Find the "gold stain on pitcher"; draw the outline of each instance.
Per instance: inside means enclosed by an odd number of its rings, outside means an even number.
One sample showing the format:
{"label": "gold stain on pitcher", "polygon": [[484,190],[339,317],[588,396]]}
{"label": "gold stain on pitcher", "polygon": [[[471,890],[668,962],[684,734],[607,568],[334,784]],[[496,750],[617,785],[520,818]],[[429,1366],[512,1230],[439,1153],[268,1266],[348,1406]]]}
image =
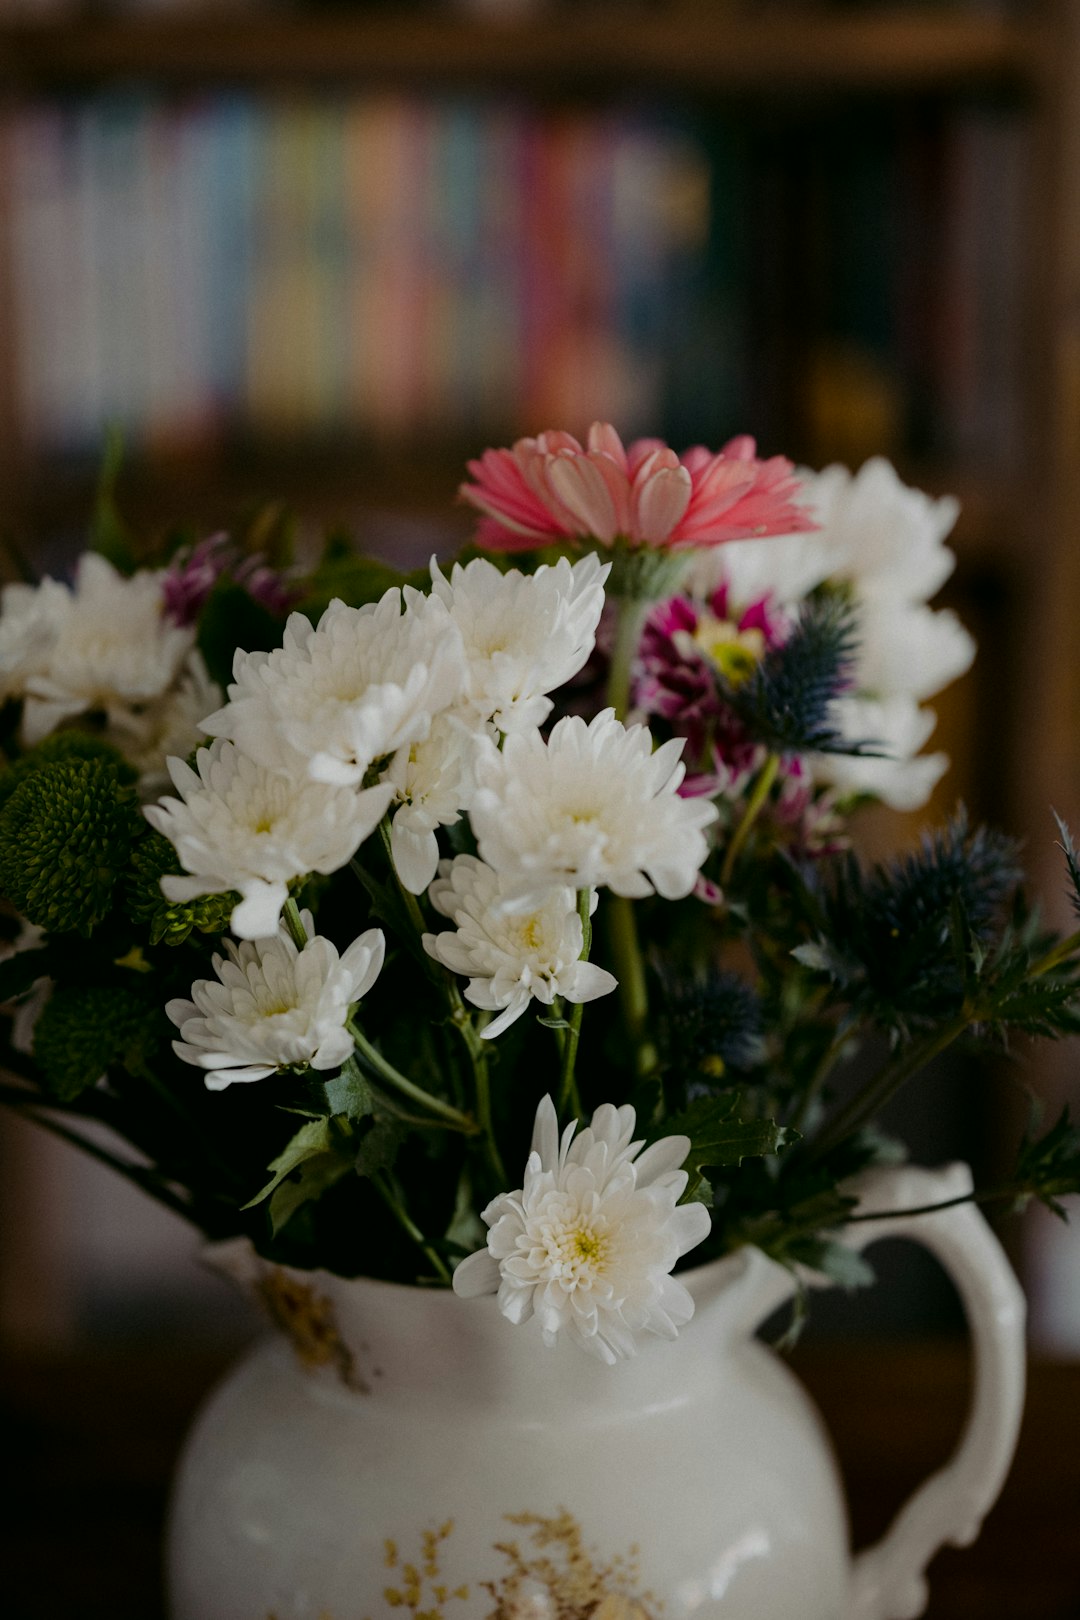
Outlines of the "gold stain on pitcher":
{"label": "gold stain on pitcher", "polygon": [[332,1302],[310,1285],[302,1283],[278,1267],[269,1267],[256,1284],[260,1297],[273,1320],[289,1339],[301,1363],[308,1368],[334,1366],[345,1385],[362,1393],[369,1393],[369,1387],[356,1368],[353,1355],[338,1330]]}

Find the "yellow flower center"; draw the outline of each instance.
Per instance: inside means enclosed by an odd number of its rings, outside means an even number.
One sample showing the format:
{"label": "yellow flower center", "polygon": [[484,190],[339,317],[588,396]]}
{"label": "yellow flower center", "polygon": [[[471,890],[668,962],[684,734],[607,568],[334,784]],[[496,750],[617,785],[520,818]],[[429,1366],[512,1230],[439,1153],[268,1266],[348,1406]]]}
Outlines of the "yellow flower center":
{"label": "yellow flower center", "polygon": [[766,643],[763,632],[754,626],[741,631],[732,621],[718,619],[704,612],[694,630],[692,638],[696,646],[733,687],[740,685],[751,675],[765,650]]}
{"label": "yellow flower center", "polygon": [[571,1234],[571,1246],[574,1256],[581,1261],[597,1264],[602,1264],[607,1252],[608,1243],[606,1235],[599,1235],[589,1227],[579,1227]]}

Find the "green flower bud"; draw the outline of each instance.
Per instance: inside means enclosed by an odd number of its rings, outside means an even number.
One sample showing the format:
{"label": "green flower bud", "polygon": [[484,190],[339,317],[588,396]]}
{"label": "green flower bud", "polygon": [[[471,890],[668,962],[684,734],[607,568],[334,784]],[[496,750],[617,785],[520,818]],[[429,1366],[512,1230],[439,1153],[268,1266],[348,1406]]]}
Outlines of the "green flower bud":
{"label": "green flower bud", "polygon": [[127,912],[133,921],[148,926],[150,944],[180,945],[195,930],[205,934],[219,934],[227,930],[232,912],[241,897],[234,892],[201,896],[186,902],[169,902],[162,893],[160,883],[163,875],[180,873],[182,869],[171,842],[160,832],[149,830],[132,848],[129,873],[123,890]]}

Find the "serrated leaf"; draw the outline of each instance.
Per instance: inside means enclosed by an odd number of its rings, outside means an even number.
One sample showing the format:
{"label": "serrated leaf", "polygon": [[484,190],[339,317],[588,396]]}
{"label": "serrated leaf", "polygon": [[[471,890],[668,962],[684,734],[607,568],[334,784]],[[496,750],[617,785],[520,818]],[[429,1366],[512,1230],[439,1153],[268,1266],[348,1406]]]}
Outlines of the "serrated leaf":
{"label": "serrated leaf", "polygon": [[354,1159],[354,1166],[358,1176],[371,1177],[393,1168],[399,1150],[405,1138],[406,1132],[401,1122],[391,1118],[383,1118],[374,1122],[364,1135]]}
{"label": "serrated leaf", "polygon": [[298,1209],[305,1204],[315,1200],[350,1172],[350,1163],[337,1154],[327,1153],[303,1162],[295,1179],[288,1179],[280,1185],[270,1199],[269,1214],[273,1235],[277,1236]]}
{"label": "serrated leaf", "polygon": [[331,1115],[342,1115],[355,1122],[374,1113],[374,1096],[370,1085],[355,1059],[351,1058],[346,1061],[338,1075],[326,1083],[323,1089]]}
{"label": "serrated leaf", "polygon": [[719,1097],[703,1097],[696,1100],[682,1113],[669,1118],[653,1139],[674,1134],[688,1135],[691,1144],[686,1163],[696,1171],[706,1167],[738,1166],[745,1157],[757,1157],[773,1153],[790,1139],[790,1133],[771,1119],[742,1120],[739,1115],[741,1095],[737,1093]]}
{"label": "serrated leaf", "polygon": [[251,1209],[275,1193],[289,1177],[318,1159],[326,1158],[344,1166],[340,1174],[352,1168],[354,1147],[352,1129],[342,1116],[321,1116],[310,1120],[298,1130],[268,1167],[272,1173],[271,1180],[242,1208]]}

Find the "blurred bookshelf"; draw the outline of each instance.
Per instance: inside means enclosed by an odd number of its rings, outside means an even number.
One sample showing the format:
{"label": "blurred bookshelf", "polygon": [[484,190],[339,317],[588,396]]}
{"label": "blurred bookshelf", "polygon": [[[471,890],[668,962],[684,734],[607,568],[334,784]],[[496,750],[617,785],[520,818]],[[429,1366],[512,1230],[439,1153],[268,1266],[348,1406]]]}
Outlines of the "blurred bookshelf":
{"label": "blurred bookshelf", "polygon": [[413,563],[468,536],[467,514],[453,500],[468,454],[553,425],[583,433],[593,415],[685,445],[753,431],[764,449],[815,465],[888,453],[908,481],[963,501],[950,603],[974,624],[982,649],[973,677],[942,704],[942,744],[959,760],[951,791],[1025,839],[1036,883],[1053,905],[1060,890],[1048,804],[1080,828],[1080,670],[1074,647],[1080,572],[1080,2],[1022,6],[660,3],[487,7],[412,3],[318,7],[48,9],[0,2],[0,530],[32,562],[70,555],[89,508],[104,427],[119,421],[129,447],[120,505],[140,533],[182,522],[220,529],[261,500],[279,500]]}

